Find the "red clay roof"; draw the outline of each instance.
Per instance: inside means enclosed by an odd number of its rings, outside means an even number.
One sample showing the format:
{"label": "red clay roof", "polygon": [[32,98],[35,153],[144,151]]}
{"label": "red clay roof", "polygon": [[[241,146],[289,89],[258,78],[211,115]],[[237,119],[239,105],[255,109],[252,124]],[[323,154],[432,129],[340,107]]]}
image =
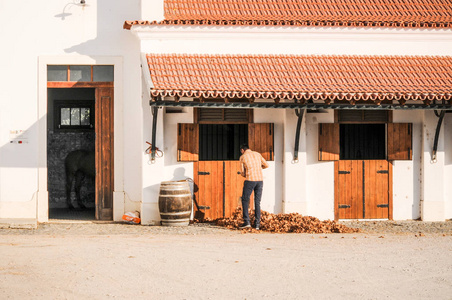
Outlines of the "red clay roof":
{"label": "red clay roof", "polygon": [[147,60],[153,85],[151,95],[155,97],[160,96],[235,98],[258,98],[307,100],[311,99],[348,100],[448,100],[452,99],[452,57],[404,56],[339,56],[273,55],[203,55],[147,54]]}
{"label": "red clay roof", "polygon": [[401,27],[452,27],[452,0],[310,0],[306,1],[294,0],[165,0],[164,5],[165,20],[161,22],[137,21],[126,21],[123,28],[130,29],[131,25],[169,24],[226,25],[278,25],[313,26],[368,26]]}

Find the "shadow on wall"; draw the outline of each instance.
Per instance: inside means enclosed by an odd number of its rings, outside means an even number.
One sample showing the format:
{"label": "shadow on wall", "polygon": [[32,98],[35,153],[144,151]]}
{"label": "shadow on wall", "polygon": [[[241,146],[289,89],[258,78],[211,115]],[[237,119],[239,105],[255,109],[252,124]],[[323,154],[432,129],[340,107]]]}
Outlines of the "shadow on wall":
{"label": "shadow on wall", "polygon": [[[38,122],[27,128],[5,128],[8,135],[6,142],[0,148],[0,167],[5,168],[38,168],[46,167],[46,165],[40,165],[38,161]],[[39,122],[45,127],[46,120],[40,119]]]}
{"label": "shadow on wall", "polygon": [[[46,147],[38,145],[37,122],[28,129],[8,129],[9,136],[4,145],[0,147],[0,168],[9,169],[37,170],[39,168],[47,168],[47,176],[50,207],[66,207],[66,179],[65,160],[70,151],[77,150],[89,150],[94,151],[94,133],[88,133],[90,136],[83,135],[81,136],[74,132],[64,133],[65,137],[59,136],[55,136],[52,129],[48,130],[46,138]],[[85,202],[90,206],[94,200],[94,181],[89,178],[84,178],[81,182],[81,194]],[[14,170],[5,170],[1,173],[7,178],[16,177],[23,179],[23,174]],[[40,161],[38,155],[45,155],[46,160]],[[75,198],[75,191],[72,189],[72,198]],[[46,151],[46,153],[39,153],[39,151]],[[47,123],[47,120],[40,120],[43,122]]]}
{"label": "shadow on wall", "polygon": [[[123,29],[123,23],[127,20],[136,20],[140,19],[140,6],[141,2],[139,0],[119,1],[112,2],[111,0],[73,0],[63,5],[61,13],[54,15],[55,18],[59,18],[63,22],[72,20],[70,18],[76,18],[75,11],[82,16],[87,15],[94,10],[97,14],[96,17],[97,21],[95,25],[97,31],[95,38],[64,49],[65,53],[76,53],[84,55],[117,55],[124,51],[133,51],[133,45],[136,45],[136,54],[139,55],[139,41],[129,32]],[[92,26],[89,24],[81,24],[81,31],[84,26]],[[81,17],[80,22],[86,18]],[[123,50],[120,49],[123,45]]]}
{"label": "shadow on wall", "polygon": [[[448,149],[452,150],[452,113],[447,113],[446,112],[443,126],[445,141],[444,149]],[[452,151],[445,151],[445,164],[448,165],[452,165]]]}
{"label": "shadow on wall", "polygon": [[[70,2],[65,5],[64,4],[63,11],[59,14],[58,14],[53,17],[60,18],[63,22],[66,18],[67,17],[72,16],[72,13],[70,12],[73,8],[78,6],[82,7],[86,6],[86,3],[85,1],[79,0],[73,0]],[[85,4],[83,3],[84,2],[85,2]]]}
{"label": "shadow on wall", "polygon": [[[180,168],[176,168],[173,173],[173,177],[169,180],[162,180],[162,182],[165,181],[180,181],[185,180],[188,182],[192,196],[193,197],[195,191],[197,191],[197,187],[194,183],[191,177],[186,176],[185,173],[185,169],[181,167]],[[149,201],[149,199],[155,199],[157,202],[160,191],[160,183],[158,184],[150,185],[144,188],[143,191],[143,198],[145,202],[155,202],[153,201]]]}

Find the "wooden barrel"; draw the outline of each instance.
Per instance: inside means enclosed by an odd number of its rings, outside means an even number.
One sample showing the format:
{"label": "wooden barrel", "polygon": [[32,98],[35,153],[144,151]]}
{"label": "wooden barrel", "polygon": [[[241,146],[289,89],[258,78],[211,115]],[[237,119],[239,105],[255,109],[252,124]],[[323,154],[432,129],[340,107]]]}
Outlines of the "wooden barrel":
{"label": "wooden barrel", "polygon": [[192,198],[189,185],[187,181],[166,181],[160,183],[159,202],[159,209],[163,227],[164,226],[188,226],[190,217],[192,210]]}

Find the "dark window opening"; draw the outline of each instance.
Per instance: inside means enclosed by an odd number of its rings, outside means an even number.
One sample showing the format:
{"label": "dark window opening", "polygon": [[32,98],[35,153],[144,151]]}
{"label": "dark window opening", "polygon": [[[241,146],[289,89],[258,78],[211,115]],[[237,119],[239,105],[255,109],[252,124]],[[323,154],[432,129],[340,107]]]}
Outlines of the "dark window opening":
{"label": "dark window opening", "polygon": [[340,160],[367,160],[386,159],[386,135],[385,124],[340,124]]}
{"label": "dark window opening", "polygon": [[248,124],[199,124],[199,160],[203,161],[218,160],[238,160],[240,156],[240,145],[244,143],[248,143]]}
{"label": "dark window opening", "polygon": [[56,100],[54,105],[55,109],[54,113],[55,119],[55,130],[94,130],[94,101],[76,101]]}

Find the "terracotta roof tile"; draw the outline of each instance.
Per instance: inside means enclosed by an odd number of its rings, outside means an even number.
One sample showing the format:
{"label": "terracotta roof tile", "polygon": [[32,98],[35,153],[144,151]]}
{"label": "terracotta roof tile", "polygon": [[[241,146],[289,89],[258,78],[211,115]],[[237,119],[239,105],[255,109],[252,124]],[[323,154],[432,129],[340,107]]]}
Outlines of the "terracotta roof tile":
{"label": "terracotta roof tile", "polygon": [[304,26],[350,26],[427,27],[452,27],[452,0],[309,0],[305,1],[295,0],[165,0],[165,20],[161,22],[135,21],[127,21],[123,27],[129,29],[131,25],[168,24],[184,25],[188,24],[209,25],[281,25]]}
{"label": "terracotta roof tile", "polygon": [[419,100],[450,100],[452,96],[452,57],[406,56],[315,56],[283,55],[208,55],[148,54],[147,59],[153,86],[151,94],[155,96],[242,98],[298,99],[363,100],[390,99]]}

